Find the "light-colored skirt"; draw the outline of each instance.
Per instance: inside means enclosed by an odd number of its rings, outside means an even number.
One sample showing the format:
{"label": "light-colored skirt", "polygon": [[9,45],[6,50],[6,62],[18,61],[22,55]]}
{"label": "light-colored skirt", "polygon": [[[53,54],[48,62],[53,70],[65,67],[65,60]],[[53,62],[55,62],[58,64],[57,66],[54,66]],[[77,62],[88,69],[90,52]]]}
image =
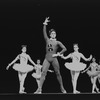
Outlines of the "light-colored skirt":
{"label": "light-colored skirt", "polygon": [[79,62],[74,62],[70,63],[65,63],[65,67],[70,70],[73,71],[81,71],[85,69],[86,68],[86,64]]}
{"label": "light-colored skirt", "polygon": [[41,78],[41,74],[34,73],[31,75],[35,78]]}
{"label": "light-colored skirt", "polygon": [[99,75],[100,73],[100,71],[92,71],[88,70],[87,73],[90,77],[94,77]]}
{"label": "light-colored skirt", "polygon": [[28,64],[22,65],[24,64],[16,64],[18,63],[14,64],[13,69],[17,71],[25,73],[25,72],[29,72],[33,70],[33,66]]}

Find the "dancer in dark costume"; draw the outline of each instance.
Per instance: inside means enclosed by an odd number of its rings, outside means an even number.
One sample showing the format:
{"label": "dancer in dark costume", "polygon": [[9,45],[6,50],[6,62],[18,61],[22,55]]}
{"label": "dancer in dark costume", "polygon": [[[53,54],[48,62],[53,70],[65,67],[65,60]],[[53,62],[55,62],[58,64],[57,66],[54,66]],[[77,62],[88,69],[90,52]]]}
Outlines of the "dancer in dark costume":
{"label": "dancer in dark costume", "polygon": [[[56,33],[54,29],[52,29],[49,31],[50,35],[50,39],[47,35],[46,28],[46,26],[49,21],[48,19],[49,19],[49,17],[44,20],[46,21],[42,24],[44,24],[43,29],[43,33],[46,43],[46,52],[45,59],[43,63],[42,76],[41,74],[40,82],[40,86],[37,90],[36,92],[39,93],[43,92],[42,91],[42,86],[44,82],[47,72],[49,68],[49,67],[51,63],[54,68],[55,72],[57,76],[57,78],[60,84],[61,90],[63,93],[67,93],[66,92],[63,86],[62,78],[60,73],[60,69],[58,61],[56,57],[53,57],[53,55],[56,56],[54,55],[58,56],[66,51],[66,47],[59,41],[56,40]],[[62,49],[62,51],[58,53],[57,52],[58,47],[59,45]]]}
{"label": "dancer in dark costume", "polygon": [[[7,67],[6,69],[8,70],[11,65],[14,64],[13,67],[14,70],[18,71],[18,74],[20,85],[19,93],[25,93],[24,90],[25,89],[24,86],[24,82],[28,72],[32,71],[34,69],[32,65],[27,64],[28,60],[35,66],[36,65],[32,60],[28,54],[26,54],[26,49],[27,51],[26,46],[27,45],[23,45],[22,48],[22,53],[17,56]],[[20,63],[14,63],[18,60],[20,60]]]}

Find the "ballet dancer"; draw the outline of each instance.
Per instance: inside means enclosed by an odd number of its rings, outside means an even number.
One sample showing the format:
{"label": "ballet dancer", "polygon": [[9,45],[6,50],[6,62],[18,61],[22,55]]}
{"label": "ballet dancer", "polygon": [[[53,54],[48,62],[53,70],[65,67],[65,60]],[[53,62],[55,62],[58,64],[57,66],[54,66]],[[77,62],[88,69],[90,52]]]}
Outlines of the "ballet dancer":
{"label": "ballet dancer", "polygon": [[[43,28],[43,32],[44,38],[46,42],[46,52],[45,59],[43,63],[42,74],[40,80],[40,86],[37,90],[37,91],[35,92],[40,93],[42,92],[42,88],[46,75],[50,65],[51,63],[54,69],[59,83],[61,88],[61,91],[64,93],[66,93],[66,91],[63,86],[62,78],[60,73],[60,69],[58,61],[56,57],[52,57],[54,56],[52,55],[57,53],[58,55],[64,53],[66,51],[66,47],[59,41],[56,40],[56,31],[53,29],[52,29],[49,31],[50,39],[47,35],[46,28],[46,24],[47,26],[49,21],[50,22],[49,18],[50,17],[46,18],[43,24],[44,25]],[[58,46],[60,46],[62,49],[62,51],[58,53],[57,52],[58,48],[57,50]]]}
{"label": "ballet dancer", "polygon": [[[99,89],[97,88],[96,83],[98,76],[100,73],[100,71],[98,71],[98,64],[96,63],[96,59],[94,58],[93,57],[92,62],[87,69],[80,73],[83,73],[88,72],[86,73],[90,76],[92,85],[92,93],[96,93],[97,91],[99,94]],[[89,69],[90,69],[90,70],[89,71]],[[95,91],[96,89],[96,92]]]}
{"label": "ballet dancer", "polygon": [[[98,73],[98,77],[97,78],[100,85],[100,73]],[[98,66],[98,71],[100,71],[100,60]],[[100,91],[97,92],[100,93]]]}
{"label": "ballet dancer", "polygon": [[[9,63],[6,69],[8,70],[11,65],[13,65],[13,68],[15,71],[18,71],[19,82],[20,82],[20,88],[19,88],[19,92],[21,94],[21,93],[26,93],[26,92],[24,92],[24,89],[26,89],[24,88],[24,82],[28,72],[32,71],[33,70],[33,66],[26,63],[28,62],[28,59],[34,66],[37,65],[32,61],[31,57],[28,54],[26,54],[27,48],[26,48],[26,45],[22,45],[22,53],[17,56],[10,64]],[[15,63],[17,60],[20,60],[20,63]],[[14,65],[13,64],[14,64]]]}
{"label": "ballet dancer", "polygon": [[[36,79],[36,81],[39,89],[40,84],[40,80],[42,71],[42,65],[39,64],[41,63],[39,59],[37,61],[37,64],[34,68],[36,72],[31,75]],[[48,72],[52,72],[51,73],[55,71],[49,70],[48,71]],[[38,92],[33,92],[36,93]]]}
{"label": "ballet dancer", "polygon": [[68,56],[64,57],[63,54],[59,56],[61,56],[61,58],[66,59],[71,58],[72,60],[72,62],[70,63],[65,63],[65,67],[69,69],[71,73],[72,81],[73,89],[73,93],[80,93],[80,92],[76,90],[78,77],[79,77],[80,71],[85,69],[86,68],[86,64],[85,64],[81,62],[80,61],[81,57],[82,58],[86,61],[90,61],[92,57],[92,56],[91,54],[90,58],[85,58],[83,54],[78,51],[79,49],[78,44],[74,44],[73,46],[74,48],[74,52],[69,54]]}

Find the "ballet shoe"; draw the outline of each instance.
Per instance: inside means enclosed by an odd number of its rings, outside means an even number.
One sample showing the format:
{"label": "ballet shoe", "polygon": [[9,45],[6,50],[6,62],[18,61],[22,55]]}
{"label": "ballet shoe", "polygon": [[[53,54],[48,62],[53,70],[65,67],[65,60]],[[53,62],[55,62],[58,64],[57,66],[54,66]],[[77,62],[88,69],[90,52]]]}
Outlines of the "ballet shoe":
{"label": "ballet shoe", "polygon": [[100,91],[98,90],[100,89],[96,88],[97,93]]}
{"label": "ballet shoe", "polygon": [[37,92],[34,92],[34,94],[41,94],[42,92],[41,91],[39,92],[35,91]]}
{"label": "ballet shoe", "polygon": [[19,91],[20,94],[26,94],[25,90],[24,92],[25,88],[23,86],[22,90]]}
{"label": "ballet shoe", "polygon": [[92,91],[92,93],[97,93],[94,91]]}
{"label": "ballet shoe", "polygon": [[61,92],[63,93],[67,93],[65,89],[64,91]]}
{"label": "ballet shoe", "polygon": [[22,91],[20,91],[19,94],[26,94],[26,92]]}
{"label": "ballet shoe", "polygon": [[100,91],[96,92],[99,93],[100,93]]}
{"label": "ballet shoe", "polygon": [[80,91],[75,90],[73,93],[75,94],[80,93]]}
{"label": "ballet shoe", "polygon": [[36,91],[36,92],[33,93],[36,94],[41,94],[42,92],[40,91],[42,91],[39,87]]}
{"label": "ballet shoe", "polygon": [[63,89],[65,88],[61,89],[62,93],[67,93],[65,89]]}

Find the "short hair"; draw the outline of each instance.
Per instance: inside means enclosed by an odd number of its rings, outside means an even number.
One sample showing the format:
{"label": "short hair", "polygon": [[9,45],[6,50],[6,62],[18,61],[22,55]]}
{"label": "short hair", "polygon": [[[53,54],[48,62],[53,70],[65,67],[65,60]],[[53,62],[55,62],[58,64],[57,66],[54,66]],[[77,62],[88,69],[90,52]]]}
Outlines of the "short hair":
{"label": "short hair", "polygon": [[75,44],[78,48],[78,43],[74,43],[73,46],[75,46]]}
{"label": "short hair", "polygon": [[23,45],[21,46],[22,48],[26,47],[27,49],[27,45]]}
{"label": "short hair", "polygon": [[50,29],[49,32],[49,36],[51,33],[52,32],[54,31],[56,35],[56,31],[54,29]]}
{"label": "short hair", "polygon": [[37,59],[37,61],[40,61],[40,59]]}

